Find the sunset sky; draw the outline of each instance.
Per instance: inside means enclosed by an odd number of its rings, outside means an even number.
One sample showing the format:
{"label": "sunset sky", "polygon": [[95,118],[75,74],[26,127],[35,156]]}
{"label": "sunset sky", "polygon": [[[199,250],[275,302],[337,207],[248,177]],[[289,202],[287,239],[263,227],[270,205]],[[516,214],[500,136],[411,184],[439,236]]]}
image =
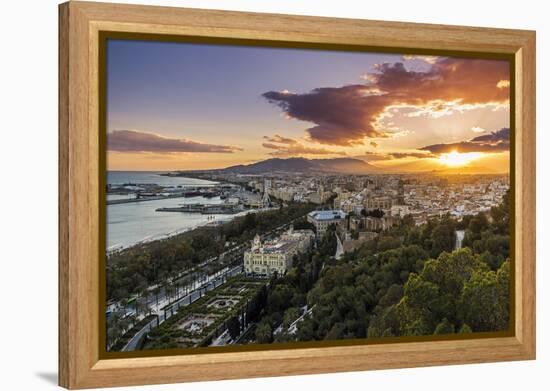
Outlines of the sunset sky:
{"label": "sunset sky", "polygon": [[108,170],[185,170],[219,168],[277,157],[333,158],[338,157],[356,157],[389,171],[419,171],[448,168],[467,168],[471,172],[509,172],[509,63],[502,61],[404,55],[171,43],[109,40],[107,51],[107,128]]}

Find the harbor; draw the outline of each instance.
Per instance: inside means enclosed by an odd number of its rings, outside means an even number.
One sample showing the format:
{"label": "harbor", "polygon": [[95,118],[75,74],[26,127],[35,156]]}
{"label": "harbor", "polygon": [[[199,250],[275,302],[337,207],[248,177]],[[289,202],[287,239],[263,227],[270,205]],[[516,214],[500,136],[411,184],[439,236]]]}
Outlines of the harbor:
{"label": "harbor", "polygon": [[240,212],[245,209],[238,205],[232,204],[188,204],[186,205],[182,205],[178,207],[165,207],[156,209],[157,212],[170,212],[193,213],[197,213],[210,215],[215,214],[235,214]]}
{"label": "harbor", "polygon": [[107,188],[107,252],[117,251],[137,244],[165,238],[203,226],[218,226],[240,215],[265,208],[266,202],[258,192],[252,192],[232,183],[222,183],[194,178],[161,176],[157,173],[143,172],[109,172]]}
{"label": "harbor", "polygon": [[166,199],[182,198],[203,197],[208,199],[217,197],[224,198],[226,197],[222,190],[212,189],[190,189],[185,191],[156,193],[158,192],[143,192],[139,191],[135,193],[107,193],[111,195],[127,196],[123,198],[113,199],[107,199],[106,204],[110,205],[150,201]]}

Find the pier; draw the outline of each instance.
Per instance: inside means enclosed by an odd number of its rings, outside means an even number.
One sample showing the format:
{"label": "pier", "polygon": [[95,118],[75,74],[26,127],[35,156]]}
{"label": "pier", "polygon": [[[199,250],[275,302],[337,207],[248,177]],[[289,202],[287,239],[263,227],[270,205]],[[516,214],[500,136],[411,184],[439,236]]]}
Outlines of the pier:
{"label": "pier", "polygon": [[156,209],[157,212],[177,212],[190,213],[213,214],[235,214],[243,210],[243,209],[238,206],[233,204],[229,205],[225,204],[191,204],[187,205],[182,205],[178,207],[165,207]]}
{"label": "pier", "polygon": [[147,196],[123,199],[107,200],[105,205],[113,205],[139,202],[159,200],[165,199],[182,198],[186,197],[183,193],[179,193],[177,194],[169,195]]}
{"label": "pier", "polygon": [[143,193],[137,192],[135,198],[120,199],[112,200],[107,200],[106,204],[111,205],[140,202],[143,201],[149,201],[166,199],[181,198],[199,197],[212,198],[222,195],[222,192],[218,190],[206,190],[198,188],[199,189],[187,189],[181,192],[176,192],[169,194]]}

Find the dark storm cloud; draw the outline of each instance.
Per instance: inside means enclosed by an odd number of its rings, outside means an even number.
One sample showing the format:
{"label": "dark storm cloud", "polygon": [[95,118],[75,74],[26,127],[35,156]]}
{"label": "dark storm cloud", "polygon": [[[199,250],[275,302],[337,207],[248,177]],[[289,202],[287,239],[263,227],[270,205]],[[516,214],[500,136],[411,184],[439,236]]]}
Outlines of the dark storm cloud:
{"label": "dark storm cloud", "polygon": [[147,152],[166,153],[183,152],[206,153],[232,153],[243,149],[234,146],[207,144],[185,139],[176,139],[164,137],[153,133],[149,133],[131,130],[115,130],[107,134],[107,148],[109,151],[126,152]]}
{"label": "dark storm cloud", "polygon": [[[504,61],[497,61],[473,59],[439,58],[426,72],[408,70],[402,62],[381,64],[364,77],[368,83],[333,87],[317,88],[305,94],[271,91],[261,94],[265,99],[281,108],[289,117],[315,124],[306,130],[311,140],[319,143],[350,146],[363,143],[365,138],[377,138],[390,137],[392,133],[378,127],[377,120],[387,107],[397,105],[422,106],[430,102],[454,102],[473,105],[494,104],[507,102],[509,98],[509,88],[504,81],[509,80],[509,64]],[[438,105],[432,106],[432,110],[437,109]]]}
{"label": "dark storm cloud", "polygon": [[363,93],[368,89],[363,85],[352,85],[336,88],[319,88],[305,94],[284,93],[272,91],[262,94],[268,101],[277,105],[290,117],[316,124],[306,130],[312,141],[328,144],[341,145],[353,145],[361,142],[364,137],[386,137],[385,133],[375,129],[371,121],[374,116],[382,111],[389,102],[385,97],[375,96],[367,96]]}

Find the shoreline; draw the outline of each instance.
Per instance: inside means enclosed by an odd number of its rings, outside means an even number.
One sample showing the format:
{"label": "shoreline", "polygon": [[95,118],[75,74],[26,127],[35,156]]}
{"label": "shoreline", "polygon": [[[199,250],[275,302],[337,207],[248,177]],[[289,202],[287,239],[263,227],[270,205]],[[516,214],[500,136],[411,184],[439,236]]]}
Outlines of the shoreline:
{"label": "shoreline", "polygon": [[119,251],[124,251],[132,248],[133,247],[151,243],[157,241],[169,239],[179,235],[183,235],[202,228],[215,228],[215,226],[210,226],[213,222],[224,224],[232,221],[236,218],[244,216],[250,213],[255,213],[264,212],[276,209],[277,208],[263,208],[259,209],[252,209],[231,215],[231,218],[225,219],[213,220],[200,223],[192,227],[188,227],[174,230],[170,232],[159,234],[150,235],[145,237],[139,241],[127,246],[120,245],[120,246],[115,245],[111,246],[106,249],[106,254],[110,255]]}
{"label": "shoreline", "polygon": [[[159,240],[167,239],[208,225],[215,221],[225,222],[232,220],[226,217],[196,221],[192,217],[190,223],[183,221],[179,223],[169,220],[155,219],[156,228],[150,229],[145,229],[141,236],[139,231],[127,236],[123,235],[109,236],[110,228],[117,231],[121,229],[110,224],[109,209],[107,209],[107,244],[105,250],[107,255],[133,247]],[[126,183],[148,186],[158,186],[166,188],[209,188],[219,185],[221,182],[191,177],[174,177],[167,175],[167,171],[107,171],[108,180],[112,186],[120,186]],[[188,197],[171,195],[169,196],[156,197],[152,199],[137,199],[109,200],[105,203],[108,208],[116,208],[111,211],[116,222],[118,213],[125,213],[119,207],[133,205],[137,208],[143,208],[137,205],[152,203],[158,207],[171,206],[165,203],[158,204],[156,203],[170,200],[175,202],[179,199]],[[109,245],[110,237],[117,241]],[[192,182],[202,182],[200,183],[185,183],[188,178]],[[136,225],[136,222],[131,219],[128,223]],[[128,229],[133,232],[134,227],[130,225]],[[148,211],[144,213],[151,215]]]}
{"label": "shoreline", "polygon": [[[159,183],[167,179],[185,179],[185,178],[204,181],[211,183],[188,184],[180,185],[183,187],[210,187],[219,184],[219,182],[193,176],[177,175],[171,175],[172,171],[142,171],[106,170],[106,180],[107,184],[118,186],[128,183],[132,183],[138,185],[143,184],[156,185],[166,187],[174,187],[170,185]],[[153,179],[145,181],[143,178],[129,178],[138,175],[136,176],[146,175],[157,178],[158,182]],[[117,181],[112,181],[116,178],[108,178],[110,177],[123,176],[127,176],[127,178],[122,178]]]}

